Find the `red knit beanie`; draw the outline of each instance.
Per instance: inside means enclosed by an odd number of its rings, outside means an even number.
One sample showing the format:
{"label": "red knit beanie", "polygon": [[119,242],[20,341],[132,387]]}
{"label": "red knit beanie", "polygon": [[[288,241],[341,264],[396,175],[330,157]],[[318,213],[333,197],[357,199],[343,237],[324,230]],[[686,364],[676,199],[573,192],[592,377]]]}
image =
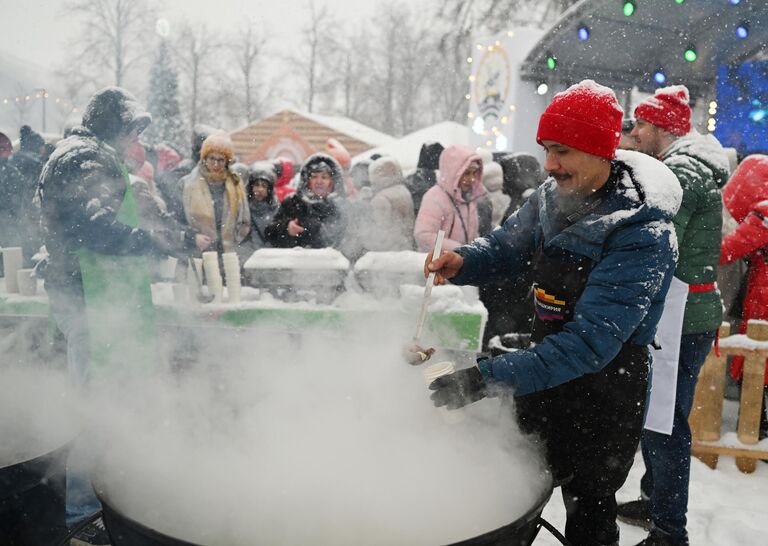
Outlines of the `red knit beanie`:
{"label": "red knit beanie", "polygon": [[635,118],[646,121],[678,136],[686,135],[691,129],[691,109],[689,105],[689,91],[684,85],[677,85],[658,89],[654,95],[641,102],[634,111]]}
{"label": "red knit beanie", "polygon": [[554,99],[541,116],[536,139],[539,144],[546,140],[554,141],[591,154],[613,160],[621,134],[623,111],[613,91],[609,88],[596,83],[592,80],[585,80],[555,95]]}

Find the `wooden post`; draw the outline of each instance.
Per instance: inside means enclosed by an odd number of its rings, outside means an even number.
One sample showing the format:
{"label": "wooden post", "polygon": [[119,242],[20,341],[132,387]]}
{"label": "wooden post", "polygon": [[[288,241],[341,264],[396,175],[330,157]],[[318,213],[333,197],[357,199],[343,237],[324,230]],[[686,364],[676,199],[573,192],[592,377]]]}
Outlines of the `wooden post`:
{"label": "wooden post", "polygon": [[[706,358],[699,375],[692,408],[689,420],[693,442],[702,441],[716,441],[720,439],[724,394],[725,370],[727,355],[716,356],[714,348]],[[718,455],[713,453],[701,453],[696,456],[711,468],[715,470],[718,460]],[[726,323],[721,325],[719,332],[720,339],[726,338],[730,333],[730,325]]]}
{"label": "wooden post", "polygon": [[[738,431],[738,440],[744,444],[753,445],[758,443],[760,417],[763,395],[763,389],[765,374],[766,357],[764,351],[757,351],[753,354],[746,354],[742,379]],[[757,341],[768,341],[768,323],[755,321],[749,321],[747,328],[748,337]],[[738,469],[745,473],[751,473],[756,470],[756,458],[737,457],[736,462]]]}

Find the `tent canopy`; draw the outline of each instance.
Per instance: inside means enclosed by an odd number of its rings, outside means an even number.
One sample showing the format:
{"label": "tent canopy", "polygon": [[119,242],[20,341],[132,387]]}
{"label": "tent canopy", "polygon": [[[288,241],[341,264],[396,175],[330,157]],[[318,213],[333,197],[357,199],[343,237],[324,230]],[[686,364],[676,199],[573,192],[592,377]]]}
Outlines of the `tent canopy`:
{"label": "tent canopy", "polygon": [[[636,86],[643,92],[651,92],[662,83],[654,81],[654,74],[661,69],[667,77],[663,85],[685,84],[691,92],[692,97],[709,95],[713,92],[718,66],[736,64],[768,54],[768,3],[763,0],[742,0],[734,4],[728,0],[635,0],[633,15],[625,16],[625,0],[583,0],[575,5],[546,33],[524,61],[521,72],[524,79],[551,84],[570,84],[589,78],[619,90]],[[686,61],[683,54],[690,46],[697,53],[696,61]],[[745,22],[749,34],[742,40],[736,35],[737,28]],[[588,30],[588,39],[581,41],[578,30],[584,26]],[[553,70],[546,61],[552,55],[557,62]]]}

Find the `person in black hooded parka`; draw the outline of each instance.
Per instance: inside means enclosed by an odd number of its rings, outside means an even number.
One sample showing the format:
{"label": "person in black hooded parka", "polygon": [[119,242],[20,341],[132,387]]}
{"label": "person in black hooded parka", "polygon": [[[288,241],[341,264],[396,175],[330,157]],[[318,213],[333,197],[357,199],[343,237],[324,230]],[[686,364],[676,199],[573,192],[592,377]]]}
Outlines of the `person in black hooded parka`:
{"label": "person in black hooded parka", "polygon": [[[164,255],[183,251],[195,245],[194,234],[174,233],[143,229],[130,217],[136,209],[123,157],[130,145],[138,141],[138,136],[151,121],[150,115],[142,110],[134,97],[122,88],[109,87],[99,91],[91,97],[83,116],[82,125],[73,129],[70,136],[60,142],[44,167],[39,181],[35,198],[40,207],[43,237],[49,256],[44,276],[52,316],[67,340],[67,364],[72,382],[84,388],[89,384],[92,358],[91,339],[81,265],[83,256],[127,257],[151,254]],[[73,524],[99,509],[98,502],[82,476],[69,475],[67,486],[67,519]],[[126,294],[126,308],[137,301]]]}
{"label": "person in black hooded parka", "polygon": [[406,178],[406,186],[411,193],[414,205],[414,212],[417,217],[424,194],[437,183],[437,176],[436,172],[439,168],[439,157],[445,148],[438,142],[428,142],[423,144],[420,153],[416,171]]}
{"label": "person in black hooded parka", "polygon": [[319,248],[333,247],[339,249],[344,241],[348,219],[345,189],[342,169],[336,160],[324,153],[316,153],[308,158],[300,172],[300,182],[298,190],[293,194],[285,198],[266,231],[267,240],[274,246],[284,248],[296,247]]}
{"label": "person in black hooded parka", "polygon": [[247,182],[247,192],[249,207],[251,215],[252,228],[247,240],[243,244],[253,251],[266,246],[273,246],[266,240],[266,231],[279,207],[274,190],[276,175],[273,165],[268,161],[255,162],[250,167]]}
{"label": "person in black hooded parka", "polygon": [[23,125],[20,129],[19,151],[13,155],[10,161],[15,168],[21,173],[23,180],[19,209],[20,219],[19,229],[22,235],[21,245],[22,245],[25,265],[29,265],[32,257],[42,244],[39,226],[39,210],[32,204],[37,185],[43,166],[43,158],[45,151],[45,142],[42,136],[33,130],[27,125]]}
{"label": "person in black hooded parka", "polygon": [[[12,247],[21,245],[22,235],[19,224],[22,217],[22,195],[24,184],[24,178],[11,161],[12,146],[10,139],[4,134],[0,132],[0,247]],[[2,270],[2,260],[0,260],[0,273]]]}
{"label": "person in black hooded parka", "polygon": [[[487,348],[489,340],[495,336],[501,336],[502,343],[509,348],[519,348],[519,344],[525,342],[530,333],[533,317],[530,294],[531,286],[530,273],[516,277],[509,277],[480,287],[480,297],[488,311],[488,320],[484,335],[483,346]],[[502,218],[502,225],[509,216],[519,209],[529,196],[540,185],[544,178],[540,164],[534,156],[526,153],[519,152],[504,155],[498,161],[502,168],[503,178],[502,191],[510,197],[511,201]],[[515,335],[505,337],[506,334],[523,334],[523,336]]]}
{"label": "person in black hooded parka", "polygon": [[150,115],[142,110],[133,95],[121,88],[109,87],[98,92],[91,98],[83,116],[82,125],[73,129],[70,137],[61,141],[45,166],[40,177],[36,198],[41,207],[43,236],[49,258],[45,273],[46,289],[82,300],[82,281],[76,252],[84,247],[97,252],[112,255],[168,254],[195,247],[195,239],[191,231],[175,234],[162,233],[129,226],[117,220],[117,215],[125,195],[127,174],[122,158],[128,146],[151,121]]}

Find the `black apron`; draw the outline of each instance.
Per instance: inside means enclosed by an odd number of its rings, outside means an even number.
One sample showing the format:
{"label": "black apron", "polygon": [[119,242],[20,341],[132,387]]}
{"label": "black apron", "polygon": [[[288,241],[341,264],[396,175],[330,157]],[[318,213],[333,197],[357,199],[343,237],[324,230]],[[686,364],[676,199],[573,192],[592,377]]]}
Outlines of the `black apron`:
{"label": "black apron", "polygon": [[[649,357],[648,347],[626,342],[616,357],[600,371],[582,376],[553,388],[515,398],[518,420],[523,432],[536,434],[541,440],[556,482],[569,482],[568,488],[588,496],[599,497],[611,495],[622,486],[632,465],[641,434],[648,377]],[[539,344],[546,336],[560,332],[565,324],[573,319],[575,306],[586,285],[593,263],[590,259],[557,248],[545,253],[541,245],[532,259],[535,308],[531,342]]]}

